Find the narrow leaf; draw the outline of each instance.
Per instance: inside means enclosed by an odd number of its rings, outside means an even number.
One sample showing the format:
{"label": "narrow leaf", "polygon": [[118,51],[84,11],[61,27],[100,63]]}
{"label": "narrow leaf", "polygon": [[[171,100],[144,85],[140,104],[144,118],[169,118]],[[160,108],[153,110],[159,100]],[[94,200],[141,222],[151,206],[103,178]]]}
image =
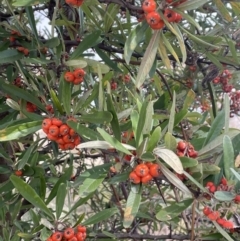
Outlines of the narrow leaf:
{"label": "narrow leaf", "polygon": [[30,185],[25,182],[20,178],[14,175],[11,175],[10,178],[11,181],[15,187],[23,197],[33,205],[33,206],[38,208],[45,213],[52,219],[54,219],[54,217],[52,213],[47,207],[46,205],[36,192]]}
{"label": "narrow leaf", "polygon": [[57,221],[59,219],[61,214],[63,210],[64,202],[66,197],[67,191],[67,187],[66,183],[61,183],[59,186],[56,197],[56,217]]}
{"label": "narrow leaf", "polygon": [[155,31],[151,39],[144,55],[140,65],[136,80],[136,88],[140,88],[144,82],[150,70],[151,69],[155,59],[158,47],[160,36],[159,31]]}

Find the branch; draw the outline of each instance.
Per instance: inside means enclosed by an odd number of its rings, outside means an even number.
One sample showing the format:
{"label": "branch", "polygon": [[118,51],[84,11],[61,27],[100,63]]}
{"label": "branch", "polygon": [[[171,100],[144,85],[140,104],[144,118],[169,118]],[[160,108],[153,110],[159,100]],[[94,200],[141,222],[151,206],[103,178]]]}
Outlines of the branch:
{"label": "branch", "polygon": [[[190,236],[188,235],[180,235],[182,234],[176,235],[159,235],[141,234],[137,234],[119,233],[113,233],[114,236],[118,239],[129,239],[146,240],[159,240],[164,239],[181,240],[190,240]],[[104,234],[100,233],[94,235],[95,238],[107,238],[108,236]]]}

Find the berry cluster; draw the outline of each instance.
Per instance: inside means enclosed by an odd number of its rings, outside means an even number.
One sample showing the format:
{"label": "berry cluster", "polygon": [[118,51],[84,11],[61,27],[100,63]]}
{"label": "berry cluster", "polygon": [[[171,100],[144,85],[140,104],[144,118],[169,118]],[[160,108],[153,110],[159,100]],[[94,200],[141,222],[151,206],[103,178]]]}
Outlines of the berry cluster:
{"label": "berry cluster", "polygon": [[134,169],[129,175],[129,180],[135,184],[137,184],[141,183],[145,184],[152,180],[154,178],[158,177],[161,173],[160,169],[160,165],[155,163],[148,162],[146,163],[142,163],[137,165]]}
{"label": "berry cluster", "polygon": [[58,231],[54,232],[46,241],[84,241],[86,238],[86,227],[84,226],[78,225],[75,231],[73,228],[67,228],[63,231],[62,232]]}
{"label": "berry cluster", "polygon": [[232,91],[233,87],[230,83],[229,85],[229,81],[232,77],[232,75],[228,69],[225,69],[222,73],[222,74],[216,77],[213,81],[214,84],[222,84],[222,90],[226,93],[228,93]]}
{"label": "berry cluster", "polygon": [[179,157],[188,156],[186,157],[196,158],[198,155],[198,153],[190,143],[185,141],[179,141],[177,145],[177,154]]}
{"label": "berry cluster", "polygon": [[65,0],[65,2],[69,5],[73,7],[79,7],[83,4],[84,0]]}
{"label": "berry cluster", "polygon": [[21,52],[26,56],[30,55],[29,54],[29,50],[28,49],[21,46],[22,47],[17,47],[17,49],[20,53]]}
{"label": "berry cluster", "polygon": [[16,39],[16,38],[21,36],[21,35],[18,31],[14,30],[11,31],[11,36],[9,37],[9,41],[13,43]]}
{"label": "berry cluster", "polygon": [[156,11],[157,5],[155,1],[153,0],[144,0],[144,2],[142,4],[142,8],[145,14],[145,17],[147,22],[150,26],[151,28],[155,30],[162,29],[164,26],[164,22],[161,17],[159,13]]}
{"label": "berry cluster", "polygon": [[234,226],[233,222],[224,218],[220,218],[220,212],[218,211],[214,211],[209,207],[205,206],[207,207],[204,207],[203,211],[204,215],[208,217],[210,220],[215,221],[221,226],[226,229],[233,229],[234,227]]}
{"label": "berry cluster", "polygon": [[64,150],[70,150],[74,149],[77,145],[79,145],[81,140],[79,135],[71,128],[61,120],[57,118],[45,118],[42,123],[42,127],[43,131],[47,134],[47,138],[52,141],[54,141],[58,143],[59,149]]}
{"label": "berry cluster", "polygon": [[77,85],[83,82],[84,78],[85,72],[82,68],[77,68],[72,72],[69,71],[64,74],[64,78],[67,82],[71,82],[76,85]]}
{"label": "berry cluster", "polygon": [[[226,191],[231,192],[233,188],[233,186],[228,185],[228,183],[226,179],[227,178],[222,178],[219,185],[217,186],[212,182],[207,182],[205,187],[209,190],[209,192],[214,194],[217,191]],[[236,195],[234,199],[234,201],[237,205],[238,204],[240,203],[240,195]]]}
{"label": "berry cluster", "polygon": [[240,90],[239,90],[235,92],[231,92],[230,95],[229,93],[231,101],[230,108],[230,114],[231,112],[230,118],[233,114],[234,113],[238,114],[238,113],[240,110]]}

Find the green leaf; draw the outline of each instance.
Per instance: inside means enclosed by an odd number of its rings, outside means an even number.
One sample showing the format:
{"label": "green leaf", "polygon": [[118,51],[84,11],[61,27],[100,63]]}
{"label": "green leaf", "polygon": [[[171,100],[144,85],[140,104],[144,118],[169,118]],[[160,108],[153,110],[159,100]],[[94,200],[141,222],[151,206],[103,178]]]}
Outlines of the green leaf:
{"label": "green leaf", "polygon": [[58,188],[57,194],[56,197],[56,219],[59,220],[61,214],[63,209],[64,203],[66,197],[67,191],[67,187],[66,183],[61,183]]}
{"label": "green leaf", "polygon": [[141,62],[138,72],[136,80],[136,88],[138,88],[139,89],[141,87],[150,71],[154,62],[157,52],[160,36],[159,31],[154,31],[154,33],[149,43]]}
{"label": "green leaf", "polygon": [[70,60],[77,58],[82,55],[84,51],[92,47],[93,47],[102,41],[101,37],[100,39],[101,32],[102,31],[98,30],[93,32],[92,33],[87,35],[80,43],[76,49],[74,51],[70,58]]}
{"label": "green leaf", "polygon": [[[20,52],[14,49],[8,49],[6,50],[0,52],[1,57],[0,60],[0,64],[9,63],[13,63],[13,62],[22,58],[23,58],[23,54]],[[1,80],[1,84],[3,84],[2,82]]]}
{"label": "green leaf", "polygon": [[187,1],[183,3],[181,3],[178,7],[177,5],[177,9],[184,11],[185,10],[191,10],[199,8],[199,7],[204,5],[206,3],[210,1],[208,0],[190,0],[192,1]]}
{"label": "green leaf", "polygon": [[11,4],[14,6],[18,7],[25,6],[29,6],[39,4],[44,2],[46,0],[16,0]]}
{"label": "green leaf", "polygon": [[111,136],[106,132],[103,129],[97,128],[97,130],[101,135],[106,142],[107,142],[115,148],[120,151],[126,154],[131,155],[131,152],[127,151],[129,150],[127,149],[123,146],[121,142],[120,142],[115,138]]}
{"label": "green leaf", "polygon": [[186,200],[176,203],[176,202],[162,209],[156,214],[156,218],[160,221],[167,221],[171,220],[179,215],[185,210],[193,203],[193,199],[186,199]]}
{"label": "green leaf", "polygon": [[57,47],[60,43],[60,39],[58,37],[54,37],[52,38],[47,40],[44,44],[45,46],[49,48],[53,48]]}
{"label": "green leaf", "polygon": [[184,183],[173,173],[167,168],[163,164],[159,163],[161,166],[161,170],[164,175],[168,180],[170,182],[176,187],[184,193],[188,195],[192,195],[190,191]]}
{"label": "green leaf", "polygon": [[124,228],[129,228],[134,220],[136,216],[140,206],[141,199],[142,187],[138,185],[132,185],[130,193],[129,193],[126,205],[124,212],[123,223]]}
{"label": "green leaf", "polygon": [[125,43],[124,48],[124,59],[128,65],[131,59],[132,54],[135,49],[143,40],[145,36],[145,33],[147,29],[149,26],[147,22],[145,21],[143,21],[134,28],[129,35]]}
{"label": "green leaf", "polygon": [[214,2],[223,18],[227,21],[230,22],[234,21],[233,20],[230,14],[224,4],[221,0],[214,0]]}
{"label": "green leaf", "polygon": [[231,192],[225,191],[216,191],[214,194],[214,196],[217,200],[225,202],[230,202],[234,199],[236,195],[232,194]]}
{"label": "green leaf", "polygon": [[69,168],[64,170],[63,174],[58,180],[52,189],[46,201],[46,204],[48,204],[52,201],[55,196],[56,198],[57,193],[59,189],[59,187],[62,183],[66,183],[66,182],[71,179],[70,178],[73,172],[73,164],[72,166],[71,164]]}
{"label": "green leaf", "polygon": [[110,95],[111,94],[107,94],[107,108],[108,110],[112,115],[111,125],[114,136],[117,140],[121,142],[121,132],[119,124],[118,117],[113,104],[112,99]]}
{"label": "green leaf", "polygon": [[34,104],[41,109],[45,111],[45,108],[41,102],[36,96],[34,93],[28,93],[30,92],[23,89],[22,89],[10,84],[8,84],[1,82],[0,89],[2,89],[4,92],[5,93],[16,96],[29,102]]}
{"label": "green leaf", "polygon": [[184,170],[181,162],[178,156],[172,151],[167,149],[163,149],[159,147],[158,147],[153,150],[154,154],[161,158],[164,162],[165,162],[176,172],[180,174],[182,174]]}
{"label": "green leaf", "polygon": [[219,136],[224,126],[225,122],[225,110],[223,109],[224,110],[220,111],[214,120],[209,131],[207,136],[203,145],[203,147],[205,146],[212,141],[217,137]]}
{"label": "green leaf", "polygon": [[161,127],[159,126],[155,128],[153,132],[149,138],[147,149],[147,151],[151,152],[157,145],[160,140],[161,134]]}
{"label": "green leaf", "polygon": [[196,94],[195,93],[192,89],[190,90],[189,90],[185,98],[183,106],[183,109],[188,109],[192,104],[195,99]]}
{"label": "green leaf", "polygon": [[79,191],[79,196],[84,197],[88,196],[90,194],[98,189],[99,185],[101,185],[106,176],[106,174],[104,175],[97,175],[97,177],[95,173],[94,174],[84,180],[83,184],[80,186]]}
{"label": "green leaf", "polygon": [[54,219],[54,217],[51,211],[48,209],[46,205],[36,192],[30,185],[26,183],[20,178],[14,175],[11,175],[10,178],[11,181],[15,187],[23,197],[24,198],[33,205],[33,206],[38,208],[46,214],[52,219]]}
{"label": "green leaf", "polygon": [[170,150],[175,151],[176,149],[177,143],[176,139],[171,133],[167,132],[165,135],[164,140],[166,148]]}
{"label": "green leaf", "polygon": [[0,141],[5,141],[16,140],[22,137],[26,136],[35,132],[41,128],[42,121],[35,121],[31,122],[27,122],[22,124],[20,124],[13,126],[8,127],[2,130],[0,130]]}
{"label": "green leaf", "polygon": [[97,112],[97,111],[91,114],[82,115],[79,119],[80,120],[86,122],[100,124],[105,124],[111,122],[113,118],[112,114],[108,111],[99,111]]}
{"label": "green leaf", "polygon": [[115,16],[119,13],[119,8],[121,7],[117,4],[111,3],[107,6],[104,16],[104,28],[105,26],[104,30],[106,34],[108,34],[115,20]]}
{"label": "green leaf", "polygon": [[39,42],[39,38],[38,33],[36,26],[36,23],[34,13],[32,7],[33,6],[29,6],[25,8],[28,21],[28,22],[35,37],[35,39],[38,43]]}
{"label": "green leaf", "polygon": [[87,62],[85,61],[83,60],[85,59],[73,59],[75,60],[70,60],[66,61],[66,62],[65,64],[70,67],[81,68],[85,68],[87,66]]}
{"label": "green leaf", "polygon": [[83,125],[82,124],[71,121],[67,121],[67,124],[76,131],[79,135],[85,139],[90,140],[102,140],[103,138],[95,131],[87,127],[86,127]]}
{"label": "green leaf", "polygon": [[231,180],[233,176],[233,175],[230,170],[230,168],[234,168],[234,151],[233,147],[232,142],[229,136],[224,136],[223,139],[223,162],[224,176],[225,176],[227,180]]}
{"label": "green leaf", "polygon": [[195,159],[187,157],[179,157],[184,169],[197,166],[198,165],[198,161]]}
{"label": "green leaf", "polygon": [[63,108],[54,90],[52,88],[50,91],[50,95],[53,102],[53,105],[57,108],[60,113],[61,114],[62,114],[63,116],[64,112]]}
{"label": "green leaf", "polygon": [[230,169],[234,175],[237,179],[239,182],[240,180],[240,174],[237,172],[232,168],[230,168]]}
{"label": "green leaf", "polygon": [[176,104],[176,95],[174,90],[173,95],[172,104],[169,118],[168,127],[168,131],[171,135],[172,134],[174,125],[175,114]]}
{"label": "green leaf", "polygon": [[71,94],[71,90],[72,88],[71,83],[64,80],[64,74],[62,74],[60,80],[62,83],[63,92],[63,96],[61,96],[61,103],[63,103],[63,106],[65,111],[67,115],[70,115],[71,113],[71,98],[72,100]]}
{"label": "green leaf", "polygon": [[85,226],[94,224],[99,223],[103,222],[101,221],[107,220],[115,214],[119,213],[119,211],[117,207],[113,207],[113,208],[106,209],[101,211],[94,215],[89,218],[84,222],[81,224]]}
{"label": "green leaf", "polygon": [[167,51],[165,47],[163,36],[164,36],[163,33],[164,32],[161,32],[159,42],[158,51],[161,58],[163,62],[163,63],[167,69],[168,70],[172,72],[172,68],[170,60],[169,60]]}

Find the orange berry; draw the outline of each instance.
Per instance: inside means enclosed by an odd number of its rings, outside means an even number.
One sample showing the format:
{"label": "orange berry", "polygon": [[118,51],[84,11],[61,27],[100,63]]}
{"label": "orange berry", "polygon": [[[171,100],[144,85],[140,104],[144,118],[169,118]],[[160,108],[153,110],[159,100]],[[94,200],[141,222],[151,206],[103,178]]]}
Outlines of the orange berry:
{"label": "orange berry", "polygon": [[81,141],[80,136],[76,136],[75,138],[74,136],[74,145],[77,146],[81,143]]}
{"label": "orange berry", "polygon": [[48,132],[47,137],[48,139],[52,141],[55,141],[59,138],[56,136],[54,136],[49,133]]}
{"label": "orange berry", "polygon": [[47,134],[48,134],[49,130],[48,128],[42,128],[43,132]]}
{"label": "orange berry", "polygon": [[145,175],[145,176],[141,178],[141,182],[144,184],[146,184],[151,181],[153,177],[149,174]]}
{"label": "orange berry", "polygon": [[64,150],[65,150],[64,144],[60,144],[58,145],[59,149]]}
{"label": "orange berry", "polygon": [[25,48],[23,51],[23,52],[25,56],[29,55],[29,50]]}
{"label": "orange berry", "polygon": [[77,227],[77,231],[83,233],[85,232],[86,234],[86,227],[84,226],[78,225]]}
{"label": "orange berry", "polygon": [[76,134],[77,133],[73,130],[75,129],[70,128],[69,133],[70,136],[75,136]]}
{"label": "orange berry", "polygon": [[234,202],[238,204],[240,203],[240,195],[236,195],[234,199]]}
{"label": "orange berry", "polygon": [[58,232],[53,233],[52,236],[52,240],[55,241],[61,241],[63,236],[63,234],[62,233],[57,231]]}
{"label": "orange berry", "polygon": [[75,147],[74,143],[68,143],[64,144],[64,149],[67,150],[71,150],[75,148]]}
{"label": "orange berry", "polygon": [[74,229],[72,228],[68,228],[64,230],[63,236],[67,239],[72,239],[70,238],[74,237]]}
{"label": "orange berry", "polygon": [[226,178],[222,178],[221,180],[221,184],[226,185],[227,185],[227,179]]}
{"label": "orange berry", "polygon": [[218,211],[214,211],[207,215],[208,218],[213,221],[217,220],[220,216],[220,213]]}
{"label": "orange berry", "polygon": [[175,22],[176,21],[177,13],[175,12],[171,9],[165,9],[164,11],[164,15],[168,22]]}
{"label": "orange berry", "polygon": [[64,75],[64,79],[68,82],[73,82],[75,79],[75,77],[73,73],[71,72],[66,72]]}
{"label": "orange berry", "polygon": [[68,135],[64,135],[62,138],[65,144],[68,143],[73,143],[74,141],[74,140],[71,136],[67,134]]}
{"label": "orange berry", "polygon": [[216,190],[217,189],[215,185],[210,187],[209,186],[209,191],[212,193],[214,193]]}
{"label": "orange berry", "polygon": [[49,128],[49,134],[53,136],[58,136],[59,134],[59,127],[55,125],[51,125]]}
{"label": "orange berry", "polygon": [[43,120],[42,124],[42,128],[44,128],[49,129],[49,128],[52,124],[52,120],[49,118],[47,118]]}
{"label": "orange berry", "polygon": [[22,170],[16,170],[14,173],[15,175],[21,177],[19,176],[23,176],[23,174]]}
{"label": "orange berry", "polygon": [[212,186],[214,186],[216,185],[212,182],[207,182],[206,187],[209,188]]}
{"label": "orange berry", "polygon": [[228,229],[233,229],[234,227],[234,226],[233,222],[225,220],[227,221],[223,222],[222,227]]}
{"label": "orange berry", "polygon": [[62,137],[60,137],[55,141],[59,144],[64,145],[65,143]]}
{"label": "orange berry", "polygon": [[84,241],[83,234],[80,232],[79,231],[76,235],[77,239],[77,241]]}
{"label": "orange berry", "polygon": [[177,145],[177,149],[180,151],[184,152],[187,146],[187,143],[184,141],[179,141]]}
{"label": "orange berry", "polygon": [[9,40],[10,42],[14,42],[15,41],[15,37],[11,36],[10,35]]}
{"label": "orange berry", "polygon": [[142,4],[142,8],[145,13],[149,13],[155,11],[157,6],[156,2],[153,0],[144,0],[144,2]]}
{"label": "orange berry", "polygon": [[136,174],[140,177],[144,177],[145,176],[149,173],[149,169],[146,164],[142,163],[142,164],[137,165],[134,170]]}
{"label": "orange berry", "polygon": [[222,218],[218,218],[216,221],[218,224],[222,226],[224,222],[228,221],[227,220]]}
{"label": "orange berry", "polygon": [[154,11],[153,12],[147,13],[146,16],[146,20],[149,25],[152,26],[156,25],[160,22],[161,18],[160,14],[158,12]]}
{"label": "orange berry", "polygon": [[77,237],[75,236],[71,237],[73,238],[68,239],[68,241],[78,241]]}
{"label": "orange berry", "polygon": [[130,173],[129,176],[130,181],[134,183],[135,184],[137,184],[141,182],[141,180],[139,176],[134,172],[134,171]]}
{"label": "orange berry", "polygon": [[161,167],[157,164],[154,164],[150,166],[149,170],[149,174],[153,177],[159,177],[160,173],[161,173],[160,168]]}
{"label": "orange berry", "polygon": [[23,52],[25,48],[20,46],[20,47],[15,48],[20,52]]}
{"label": "orange berry", "polygon": [[63,123],[60,119],[56,118],[52,118],[52,124],[57,126],[60,127]]}
{"label": "orange berry", "polygon": [[68,134],[70,129],[68,126],[69,125],[64,124],[60,126],[59,131],[60,134],[63,135],[63,136]]}
{"label": "orange berry", "polygon": [[85,71],[83,69],[79,68],[78,68],[74,70],[73,75],[74,75],[76,79],[81,78],[83,78],[85,74]]}
{"label": "orange berry", "polygon": [[73,82],[74,85],[77,85],[83,82],[84,80],[84,78],[82,77],[80,78],[75,78]]}
{"label": "orange berry", "polygon": [[205,216],[208,216],[211,212],[212,214],[212,211],[209,207],[205,206],[207,207],[204,207],[203,212]]}

